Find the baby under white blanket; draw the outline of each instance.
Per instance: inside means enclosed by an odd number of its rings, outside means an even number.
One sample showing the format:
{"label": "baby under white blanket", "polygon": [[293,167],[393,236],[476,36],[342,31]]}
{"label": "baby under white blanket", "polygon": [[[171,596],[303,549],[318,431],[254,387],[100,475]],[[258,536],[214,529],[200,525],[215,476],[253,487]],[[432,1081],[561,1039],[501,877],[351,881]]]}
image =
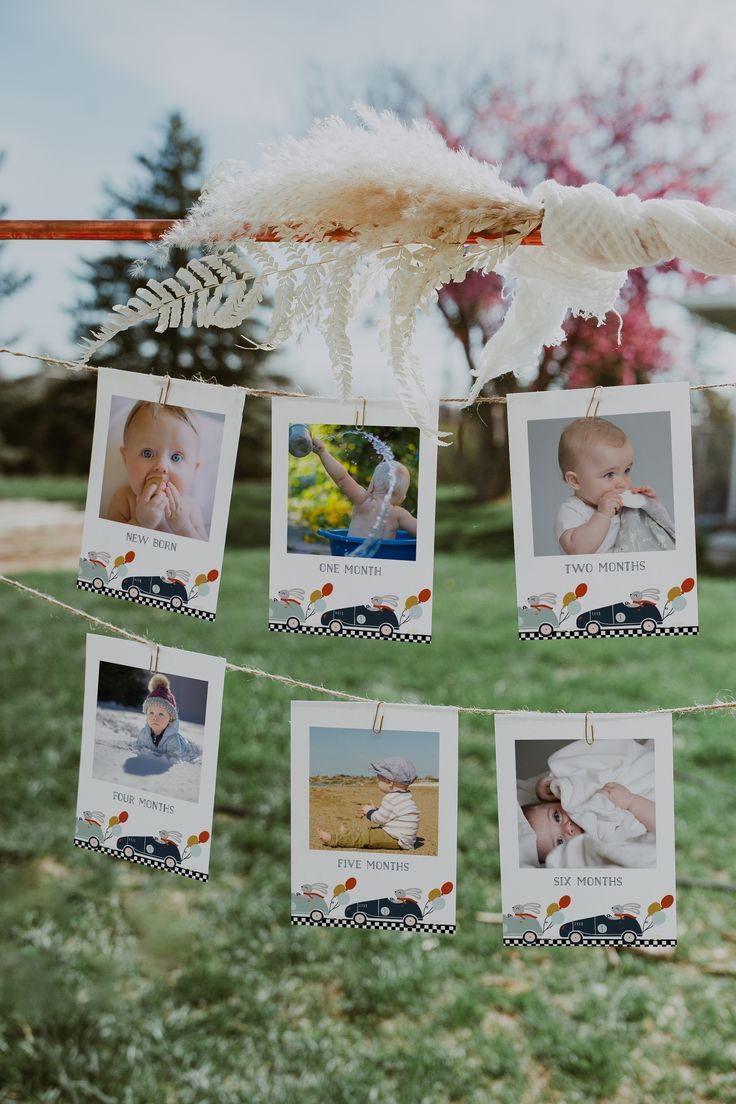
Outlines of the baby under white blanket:
{"label": "baby under white blanket", "polygon": [[[656,838],[629,811],[619,809],[599,790],[606,782],[619,782],[638,795],[655,799],[654,752],[652,741],[639,742],[628,740],[600,740],[590,747],[584,740],[572,742],[551,755],[548,762],[551,775],[550,787],[559,797],[562,807],[585,832],[556,847],[547,857],[545,867],[567,868],[606,867],[647,868],[656,867]],[[538,866],[534,833],[519,808],[520,865]],[[535,778],[518,782],[517,795],[520,803],[537,802],[534,790]]]}

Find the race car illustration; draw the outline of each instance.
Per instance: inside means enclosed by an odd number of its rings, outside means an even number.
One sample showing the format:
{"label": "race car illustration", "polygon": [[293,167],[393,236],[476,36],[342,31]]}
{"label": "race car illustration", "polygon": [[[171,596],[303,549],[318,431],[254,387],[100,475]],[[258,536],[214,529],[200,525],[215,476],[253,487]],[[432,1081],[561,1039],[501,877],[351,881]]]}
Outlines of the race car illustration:
{"label": "race car illustration", "polygon": [[575,945],[588,941],[614,941],[629,945],[634,945],[643,933],[638,920],[632,915],[624,913],[616,913],[590,917],[562,924],[559,930],[560,937]]}
{"label": "race car illustration", "polygon": [[657,606],[649,602],[639,603],[626,603],[622,602],[584,612],[577,616],[576,623],[577,629],[584,629],[588,635],[597,635],[602,629],[634,627],[640,627],[644,633],[652,633],[663,620],[662,614]]}
{"label": "race car illustration", "polygon": [[269,599],[269,621],[285,621],[288,629],[297,629],[306,619],[306,614],[304,609],[298,602],[288,599],[284,599],[280,598]]}
{"label": "race car illustration", "polygon": [[519,630],[525,632],[535,631],[540,637],[551,637],[560,623],[554,609],[543,607],[533,607],[525,606],[517,608]]}
{"label": "race car illustration", "polygon": [[125,859],[131,859],[137,854],[148,857],[161,860],[167,869],[173,869],[182,862],[180,848],[172,842],[153,836],[136,837],[130,836],[123,836],[117,840],[117,848],[122,851]]}
{"label": "race car illustration", "polygon": [[291,893],[291,916],[307,916],[314,922],[319,922],[328,912],[328,903],[323,897],[315,893],[308,893]]}
{"label": "race car illustration", "polygon": [[321,625],[329,627],[331,633],[339,634],[344,627],[374,630],[386,638],[391,637],[399,628],[399,621],[394,612],[390,608],[384,607],[380,609],[373,608],[368,605],[337,609],[324,613],[321,618]]}
{"label": "race car illustration", "polygon": [[85,810],[84,815],[77,818],[75,829],[75,838],[82,840],[86,840],[93,849],[99,848],[104,841],[105,834],[104,821],[104,814],[92,813]]}
{"label": "race car illustration", "polygon": [[355,925],[360,926],[364,925],[367,920],[378,920],[391,921],[402,925],[406,928],[414,928],[423,918],[422,910],[415,900],[409,899],[382,898],[377,900],[356,903],[348,905],[345,909],[345,917],[352,920]]}
{"label": "race car illustration", "polygon": [[539,941],[543,933],[541,924],[535,915],[528,913],[504,914],[503,919],[503,937],[508,938],[521,938],[525,944],[533,944]]}
{"label": "race car illustration", "polygon": [[163,600],[168,600],[173,609],[180,609],[188,600],[188,593],[185,585],[180,580],[158,576],[150,577],[142,576],[131,576],[123,580],[122,587],[134,601],[142,594],[151,596]]}
{"label": "race car illustration", "polygon": [[93,586],[96,590],[100,590],[109,583],[109,579],[107,562],[101,558],[98,558],[98,554],[90,552],[87,557],[80,558],[79,562],[78,577],[79,580],[91,582]]}

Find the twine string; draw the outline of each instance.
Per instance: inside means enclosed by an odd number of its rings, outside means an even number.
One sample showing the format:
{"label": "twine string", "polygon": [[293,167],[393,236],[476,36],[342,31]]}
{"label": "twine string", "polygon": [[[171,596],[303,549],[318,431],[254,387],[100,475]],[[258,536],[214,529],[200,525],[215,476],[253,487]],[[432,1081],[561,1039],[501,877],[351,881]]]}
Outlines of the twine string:
{"label": "twine string", "polygon": [[[158,643],[91,614],[11,578],[0,574],[0,582],[81,618],[108,632],[141,644],[150,649],[161,647]],[[242,673],[302,689],[324,694],[332,698],[369,704],[374,704],[378,699],[350,693],[247,665],[235,664],[225,659],[225,671]],[[620,716],[641,716],[657,714],[673,714],[682,715],[736,709],[736,700],[717,701],[711,703],[633,711]],[[462,714],[486,716],[508,715],[546,715],[539,711],[450,705],[437,707],[453,709]],[[392,704],[426,706],[430,703],[401,702]],[[563,711],[558,716],[566,716]]]}

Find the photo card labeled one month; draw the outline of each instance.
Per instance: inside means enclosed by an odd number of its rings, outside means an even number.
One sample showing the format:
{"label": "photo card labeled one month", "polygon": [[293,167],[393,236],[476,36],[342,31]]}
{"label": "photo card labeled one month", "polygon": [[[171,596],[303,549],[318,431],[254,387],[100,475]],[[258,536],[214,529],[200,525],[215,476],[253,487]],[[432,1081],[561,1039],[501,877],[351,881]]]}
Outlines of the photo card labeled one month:
{"label": "photo card labeled one month", "polygon": [[519,636],[523,640],[549,640],[572,637],[695,635],[698,630],[698,614],[689,384],[668,383],[508,395],[508,413]]}
{"label": "photo card labeled one month", "polygon": [[83,725],[75,835],[75,846],[201,881],[208,881],[208,875],[225,665],[223,658],[89,634],[87,638]]}
{"label": "photo card labeled one month", "polygon": [[207,620],[215,619],[236,454],[243,412],[244,392],[236,388],[102,368],[98,370],[97,403],[82,544],[77,583],[78,588]]}
{"label": "photo card labeled one month", "polygon": [[411,705],[296,701],[291,705],[291,916],[292,924],[454,933],[456,922],[456,865],[458,737],[458,710]]}
{"label": "photo card labeled one month", "polygon": [[374,399],[345,400],[274,398],[272,428],[272,489],[269,624],[270,630],[428,643],[431,639],[437,444],[431,435],[419,429],[398,402]]}
{"label": "photo card labeled one month", "polygon": [[675,865],[672,714],[516,714],[495,718],[501,882],[504,944],[510,945],[676,945]]}

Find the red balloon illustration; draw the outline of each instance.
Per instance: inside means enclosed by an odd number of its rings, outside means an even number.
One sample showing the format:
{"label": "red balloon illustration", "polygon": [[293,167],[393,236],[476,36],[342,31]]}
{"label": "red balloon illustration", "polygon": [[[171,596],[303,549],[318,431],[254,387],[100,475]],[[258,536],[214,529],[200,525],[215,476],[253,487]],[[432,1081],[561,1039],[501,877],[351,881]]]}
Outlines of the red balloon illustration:
{"label": "red balloon illustration", "polygon": [[661,900],[660,904],[662,909],[666,909],[670,907],[674,903],[674,899],[673,895],[669,894],[664,896]]}
{"label": "red balloon illustration", "polygon": [[558,904],[560,909],[565,909],[570,905],[571,901],[571,897],[568,895],[563,895],[559,900]]}
{"label": "red balloon illustration", "polygon": [[209,832],[205,831],[199,832],[198,840],[200,844],[204,844],[209,840],[210,836]]}
{"label": "red balloon illustration", "polygon": [[321,592],[323,597],[328,597],[332,592],[334,588],[332,583],[325,583],[322,587]]}
{"label": "red balloon illustration", "polygon": [[345,886],[346,890],[351,890],[357,885],[356,880],[353,876],[345,880]]}
{"label": "red balloon illustration", "polygon": [[577,598],[583,598],[587,593],[587,584],[581,582],[575,589],[575,594]]}
{"label": "red balloon illustration", "polygon": [[125,823],[128,819],[129,814],[125,809],[119,813],[118,818],[119,823]]}
{"label": "red balloon illustration", "polygon": [[131,563],[135,558],[135,552],[131,550],[126,553],[123,560],[127,563]]}
{"label": "red balloon illustration", "polygon": [[695,587],[695,582],[693,578],[687,577],[681,584],[681,589],[683,593],[688,593]]}
{"label": "red balloon illustration", "polygon": [[451,893],[454,887],[452,882],[448,881],[441,885],[440,890],[441,888],[441,894],[444,895]]}
{"label": "red balloon illustration", "polygon": [[419,603],[424,603],[428,601],[431,596],[431,592],[429,588],[425,588],[418,592],[417,598]]}
{"label": "red balloon illustration", "polygon": [[207,574],[207,578],[208,582],[215,582],[219,576],[219,572],[215,569],[211,569]]}

